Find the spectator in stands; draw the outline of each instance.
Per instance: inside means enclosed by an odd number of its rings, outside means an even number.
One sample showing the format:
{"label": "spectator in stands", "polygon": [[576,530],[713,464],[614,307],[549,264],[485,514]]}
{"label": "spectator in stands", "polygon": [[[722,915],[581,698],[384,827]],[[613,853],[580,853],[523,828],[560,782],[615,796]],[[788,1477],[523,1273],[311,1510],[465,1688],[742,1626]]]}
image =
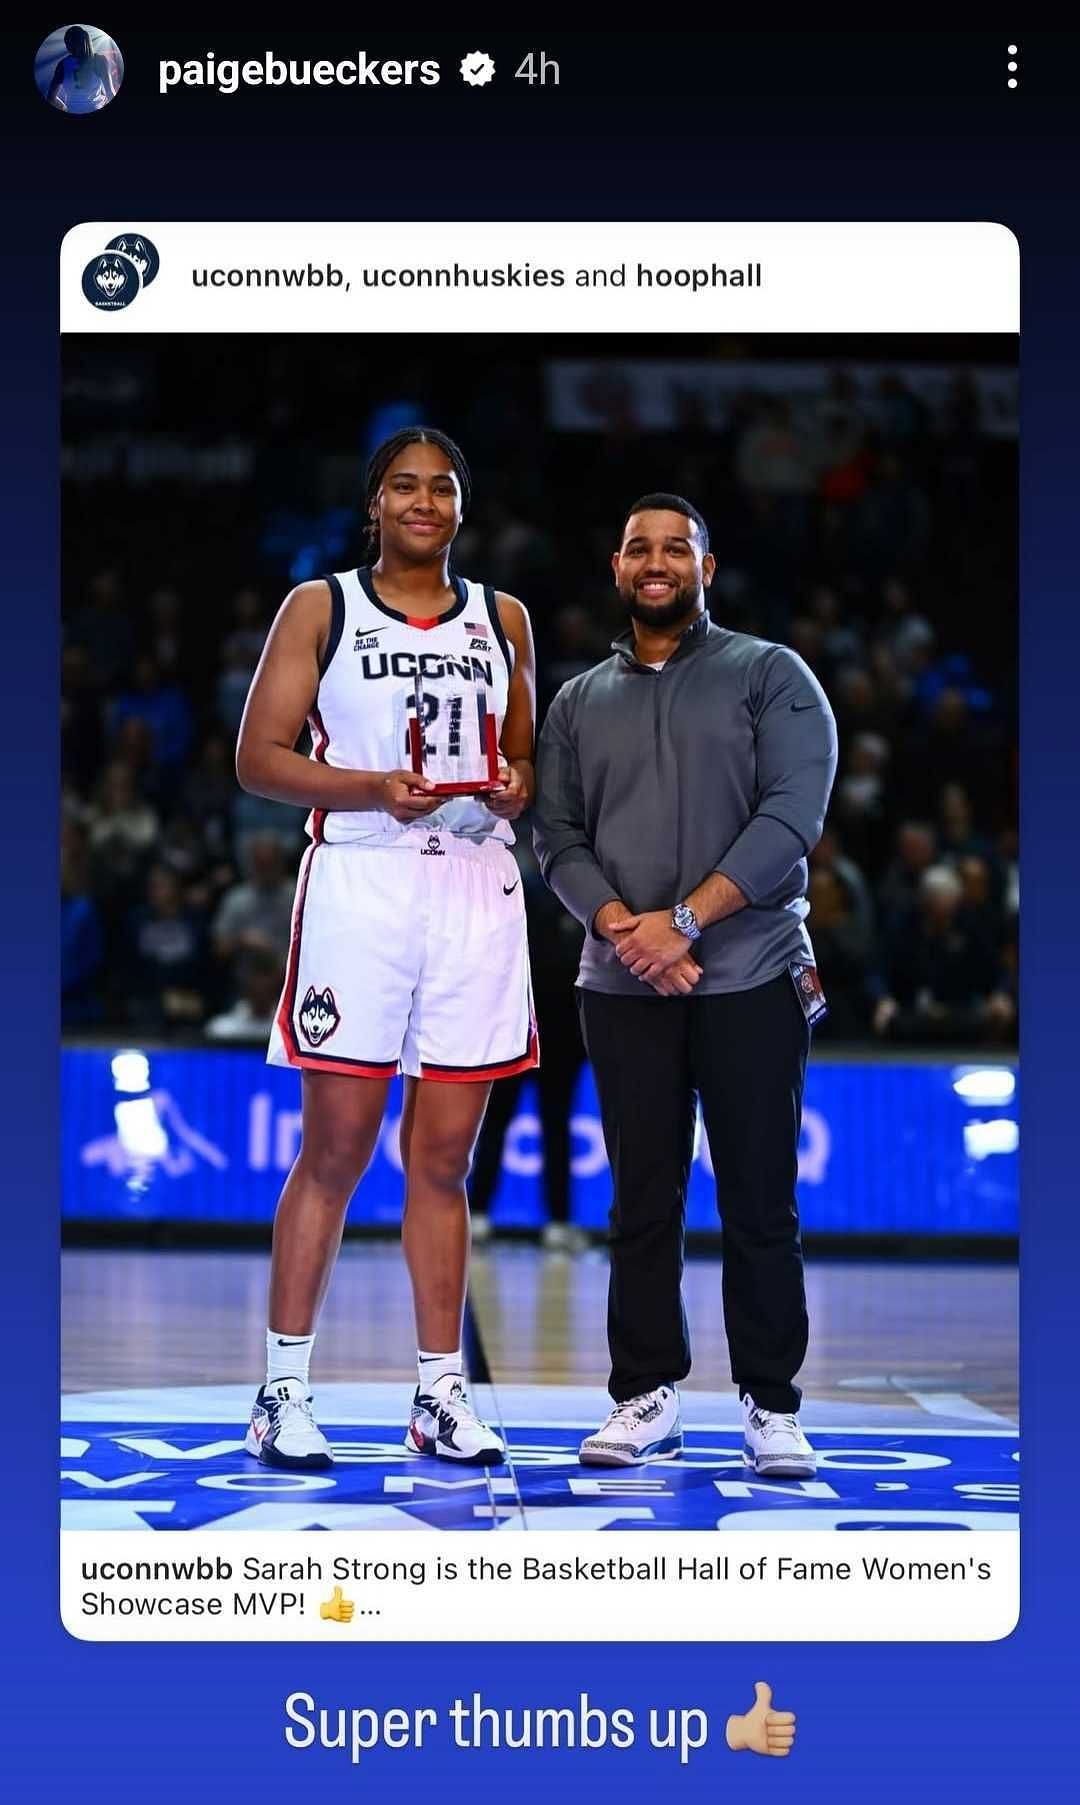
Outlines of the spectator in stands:
{"label": "spectator in stands", "polygon": [[865,1036],[870,1014],[869,973],[869,949],[857,923],[851,895],[835,868],[817,866],[811,871],[807,892],[811,910],[809,921],[817,963],[830,1012],[815,1033],[831,1040],[857,1040]]}
{"label": "spectator in stands", "polygon": [[198,750],[197,763],[189,771],[181,787],[179,798],[180,806],[199,822],[204,842],[211,858],[222,861],[231,855],[233,832],[232,813],[239,793],[233,766],[233,744],[216,725],[205,736]]}
{"label": "spectator in stands", "polygon": [[822,674],[829,682],[838,668],[861,662],[863,650],[862,635],[856,622],[845,617],[841,599],[834,586],[819,583],[813,590],[810,599],[810,615],[821,631]]}
{"label": "spectator in stands", "polygon": [[163,830],[157,849],[157,860],[174,872],[180,881],[186,906],[204,915],[212,913],[222,896],[235,880],[235,873],[230,861],[213,861],[197,818],[181,810],[170,817]]}
{"label": "spectator in stands", "polygon": [[929,423],[927,411],[924,403],[900,373],[892,372],[880,377],[872,415],[883,444],[898,448],[922,449]]}
{"label": "spectator in stands", "polygon": [[796,427],[790,403],[784,397],[772,396],[761,403],[748,423],[735,450],[735,473],[740,484],[758,504],[771,499],[782,505],[776,510],[790,521],[805,522],[807,500],[814,488],[815,478],[813,455],[804,435]]}
{"label": "spectator in stands", "polygon": [[232,964],[240,954],[255,950],[269,953],[283,965],[290,942],[294,882],[287,870],[281,842],[274,834],[261,833],[251,837],[246,850],[246,878],[226,892],[214,917],[212,928],[212,943],[215,956],[225,964]]}
{"label": "spectator in stands", "polygon": [[878,722],[882,729],[892,734],[901,729],[910,706],[911,698],[911,686],[901,669],[892,646],[885,639],[878,639],[872,645],[869,652],[868,669],[874,683]]}
{"label": "spectator in stands", "polygon": [[987,839],[976,829],[974,812],[970,794],[961,782],[947,782],[941,790],[938,809],[939,841],[942,855],[955,863],[968,856],[987,858],[991,856]]}
{"label": "spectator in stands", "polygon": [[1010,934],[1015,932],[1015,924],[1019,909],[1018,835],[1015,825],[1010,825],[999,834],[996,850],[1001,874],[1001,904],[1004,918]]}
{"label": "spectator in stands", "polygon": [[61,1024],[63,1028],[86,1026],[100,1019],[101,1007],[96,987],[103,959],[103,940],[97,906],[89,890],[87,835],[81,824],[69,817],[61,825]]}
{"label": "spectator in stands", "polygon": [[142,654],[135,662],[132,685],[117,697],[111,709],[111,724],[115,735],[132,718],[144,721],[150,730],[154,760],[163,777],[170,782],[177,776],[189,750],[191,735],[191,711],[186,696],[177,684],[164,680],[155,658],[149,654]]}
{"label": "spectator in stands", "polygon": [[246,666],[252,675],[261,656],[267,633],[266,611],[258,591],[250,587],[244,587],[236,593],[231,604],[232,626],[223,643],[224,658]]}
{"label": "spectator in stands", "polygon": [[843,517],[843,512],[861,501],[866,492],[872,468],[872,462],[864,444],[863,423],[857,412],[843,409],[825,411],[819,418],[816,454],[819,494],[825,506],[824,522],[826,533],[831,537],[848,523]]}
{"label": "spectator in stands", "polygon": [[834,680],[831,691],[834,701],[841,746],[849,742],[858,734],[869,733],[887,737],[896,730],[897,722],[893,699],[883,695],[874,676],[866,666],[858,664],[843,667]]}
{"label": "spectator in stands", "polygon": [[131,1024],[152,1033],[197,1026],[205,1014],[207,978],[204,926],[198,916],[185,907],[181,884],[173,871],[158,863],[148,871],[144,904],[133,912],[130,922],[127,983],[128,1011]]}
{"label": "spectator in stands", "polygon": [[597,631],[595,618],[584,606],[570,602],[558,610],[552,622],[553,640],[550,657],[545,661],[544,682],[542,700],[545,706],[563,684],[592,666],[608,649],[607,643]]}
{"label": "spectator in stands", "polygon": [[233,624],[222,645],[216,695],[217,713],[234,743],[252,677],[259,660],[266,635],[266,624],[263,606],[257,591],[245,587],[234,596],[231,609]]}
{"label": "spectator in stands", "polygon": [[169,585],[158,587],[150,596],[147,609],[150,626],[149,649],[165,681],[186,683],[191,675],[186,668],[183,632],[183,602],[179,591]]}
{"label": "spectator in stands", "polygon": [[104,739],[101,705],[93,685],[92,665],[87,651],[80,645],[68,644],[63,651],[61,690],[61,753],[63,769],[69,780],[84,794],[88,792],[100,768]]}
{"label": "spectator in stands", "polygon": [[212,1018],[206,1023],[205,1032],[209,1039],[222,1042],[248,1042],[264,1045],[270,1031],[281,993],[284,969],[274,953],[254,946],[238,958],[236,971],[239,993],[228,1010]]}
{"label": "spectator in stands", "polygon": [[885,579],[881,586],[880,597],[881,614],[876,631],[877,638],[888,645],[897,659],[904,662],[911,647],[933,639],[933,631],[928,620],[915,610],[910,589],[905,581],[894,573]]}
{"label": "spectator in stands", "polygon": [[844,773],[837,782],[832,808],[846,843],[859,863],[874,868],[880,864],[887,824],[885,795],[890,749],[887,740],[879,734],[864,732],[856,735],[849,752]]}
{"label": "spectator in stands", "polygon": [[223,650],[216,690],[216,707],[218,716],[234,740],[238,731],[253,671],[242,645],[235,644]]}
{"label": "spectator in stands", "polygon": [[791,619],[785,638],[790,646],[816,674],[824,675],[824,635],[820,623],[808,615],[796,615]]}
{"label": "spectator in stands", "polygon": [[872,962],[876,941],[876,922],[873,898],[863,870],[848,854],[834,823],[828,820],[818,843],[809,856],[810,870],[821,869],[835,874],[846,894],[849,910],[849,932],[854,937],[859,959],[867,969]]}
{"label": "spectator in stands", "polygon": [[928,719],[915,724],[907,734],[905,767],[902,784],[904,812],[928,815],[939,806],[943,786],[961,786],[979,813],[986,815],[998,808],[1007,779],[1001,755],[1001,738],[991,722],[973,720],[965,694],[958,689],[946,688],[932,702]]}
{"label": "spectator in stands", "polygon": [[867,421],[861,399],[858,379],[851,370],[836,367],[828,379],[825,391],[813,409],[819,441],[819,464],[827,471],[830,457],[845,464],[853,462],[863,450],[867,435]]}
{"label": "spectator in stands", "polygon": [[920,884],[924,873],[937,859],[937,838],[933,826],[925,822],[909,820],[901,824],[896,834],[894,855],[878,887],[878,903],[881,928],[887,939],[892,940],[914,910]]}
{"label": "spectator in stands", "polygon": [[989,947],[1002,945],[1004,937],[1004,926],[1000,904],[998,876],[987,859],[973,854],[965,854],[953,865],[962,884],[964,910],[967,918]]}
{"label": "spectator in stands", "polygon": [[142,876],[158,838],[159,822],[156,811],[138,792],[130,765],[115,760],[105,768],[92,811],[89,832],[89,844],[93,893],[109,904],[129,905],[141,886]]}
{"label": "spectator in stands", "polygon": [[155,761],[152,732],[149,723],[139,716],[129,716],[120,726],[109,749],[110,762],[123,764],[129,771],[135,788],[140,795],[156,800],[160,789],[160,774]]}
{"label": "spectator in stands", "polygon": [[235,860],[243,868],[247,867],[253,842],[268,836],[277,840],[280,847],[286,849],[294,869],[307,813],[299,808],[273,801],[241,790],[236,785],[231,808],[231,841]]}
{"label": "spectator in stands", "polygon": [[496,493],[491,493],[484,507],[484,528],[492,569],[498,572],[498,581],[511,593],[542,594],[547,591],[557,570],[557,561],[553,544],[546,530],[516,511]]}
{"label": "spectator in stands", "polygon": [[87,600],[72,613],[67,623],[67,641],[84,651],[90,662],[92,683],[100,690],[110,690],[129,667],[134,645],[134,628],[125,604],[125,596],[118,569],[111,566],[97,571],[91,580]]}
{"label": "spectator in stands", "polygon": [[886,945],[885,990],[875,1007],[874,1033],[894,1041],[962,1044],[1007,1039],[1015,1028],[1015,1009],[1000,956],[964,913],[962,880],[950,866],[938,864],[924,872],[919,887],[917,911]]}
{"label": "spectator in stands", "polygon": [[860,568],[871,579],[883,572],[914,568],[926,552],[930,533],[931,511],[926,494],[912,477],[899,456],[887,450],[873,462],[869,482],[858,502],[853,552]]}

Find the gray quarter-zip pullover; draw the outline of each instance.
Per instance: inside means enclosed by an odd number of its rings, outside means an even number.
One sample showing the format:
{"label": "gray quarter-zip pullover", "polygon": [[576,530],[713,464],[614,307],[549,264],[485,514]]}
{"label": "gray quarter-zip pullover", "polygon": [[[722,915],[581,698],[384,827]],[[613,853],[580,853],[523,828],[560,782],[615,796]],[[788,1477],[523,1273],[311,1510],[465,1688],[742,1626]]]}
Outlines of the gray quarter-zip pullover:
{"label": "gray quarter-zip pullover", "polygon": [[611,944],[591,932],[595,915],[606,902],[620,899],[633,912],[672,908],[715,871],[727,876],[747,898],[748,907],[706,929],[693,949],[704,971],[694,995],[749,989],[778,975],[792,958],[814,958],[806,926],[807,855],[819,839],[838,759],[834,718],[822,688],[804,662],[788,648],[720,628],[705,614],[696,617],[661,670],[638,662],[631,631],[614,641],[612,657],[562,686],[551,704],[538,746],[534,842],[543,875],[564,905],[587,928],[578,981],[586,989],[637,996],[653,993],[621,965]]}

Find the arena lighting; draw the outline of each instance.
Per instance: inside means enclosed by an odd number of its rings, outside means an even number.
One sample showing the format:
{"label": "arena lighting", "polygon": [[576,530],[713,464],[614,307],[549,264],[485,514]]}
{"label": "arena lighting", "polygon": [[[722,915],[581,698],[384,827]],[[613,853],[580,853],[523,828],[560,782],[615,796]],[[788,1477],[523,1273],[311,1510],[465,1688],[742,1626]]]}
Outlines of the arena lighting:
{"label": "arena lighting", "polygon": [[118,1099],[113,1109],[117,1138],[129,1163],[128,1190],[134,1192],[145,1191],[153,1165],[164,1157],[168,1149],[168,1138],[158,1116],[157,1107],[150,1090],[150,1068],[147,1054],[135,1049],[119,1050],[112,1059],[110,1067]]}
{"label": "arena lighting", "polygon": [[1015,1121],[1007,1118],[1000,1118],[987,1121],[967,1123],[963,1129],[965,1152],[970,1159],[978,1161],[995,1154],[1016,1153],[1019,1143],[1019,1126]]}
{"label": "arena lighting", "polygon": [[981,1106],[1002,1106],[1012,1101],[1016,1090],[1016,1078],[1014,1072],[1005,1067],[972,1067],[955,1069],[953,1076],[953,1088],[956,1095],[969,1104]]}
{"label": "arena lighting", "polygon": [[167,1137],[159,1119],[153,1098],[148,1095],[116,1103],[114,1112],[117,1134],[125,1152],[132,1161],[154,1161],[162,1158],[168,1149]]}
{"label": "arena lighting", "polygon": [[112,1057],[111,1072],[115,1088],[121,1094],[141,1094],[149,1091],[149,1061],[145,1053],[137,1050],[120,1050]]}

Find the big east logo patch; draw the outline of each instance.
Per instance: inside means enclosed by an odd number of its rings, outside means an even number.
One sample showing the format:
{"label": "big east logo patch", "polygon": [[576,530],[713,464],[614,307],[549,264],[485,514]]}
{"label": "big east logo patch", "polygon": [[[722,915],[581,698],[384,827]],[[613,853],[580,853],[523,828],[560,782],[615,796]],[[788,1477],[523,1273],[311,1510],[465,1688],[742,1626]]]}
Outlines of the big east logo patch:
{"label": "big east logo patch", "polygon": [[302,1003],[299,1014],[299,1026],[305,1038],[311,1046],[318,1047],[334,1033],[340,1021],[340,1016],[332,990],[328,986],[318,993],[313,986],[309,986]]}

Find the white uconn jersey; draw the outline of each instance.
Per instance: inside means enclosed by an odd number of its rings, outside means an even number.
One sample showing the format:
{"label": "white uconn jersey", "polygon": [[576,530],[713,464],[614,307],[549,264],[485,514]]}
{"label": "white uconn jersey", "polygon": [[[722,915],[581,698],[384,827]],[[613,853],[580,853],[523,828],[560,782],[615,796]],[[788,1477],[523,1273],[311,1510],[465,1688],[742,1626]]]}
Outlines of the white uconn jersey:
{"label": "white uconn jersey", "polygon": [[[484,682],[488,709],[500,734],[507,707],[512,652],[500,621],[492,588],[454,577],[455,603],[432,621],[415,620],[378,600],[368,568],[328,576],[333,605],[331,631],[315,703],[311,712],[312,758],[346,770],[390,771],[412,768],[406,723],[416,695],[417,679],[431,678],[434,693],[424,695],[424,737],[444,754],[453,746],[445,715],[455,673],[461,673],[463,690]],[[510,824],[497,818],[475,796],[450,797],[437,811],[410,825],[400,823],[385,811],[312,811],[306,827],[314,841],[387,845],[440,831],[476,840],[514,841]]]}

